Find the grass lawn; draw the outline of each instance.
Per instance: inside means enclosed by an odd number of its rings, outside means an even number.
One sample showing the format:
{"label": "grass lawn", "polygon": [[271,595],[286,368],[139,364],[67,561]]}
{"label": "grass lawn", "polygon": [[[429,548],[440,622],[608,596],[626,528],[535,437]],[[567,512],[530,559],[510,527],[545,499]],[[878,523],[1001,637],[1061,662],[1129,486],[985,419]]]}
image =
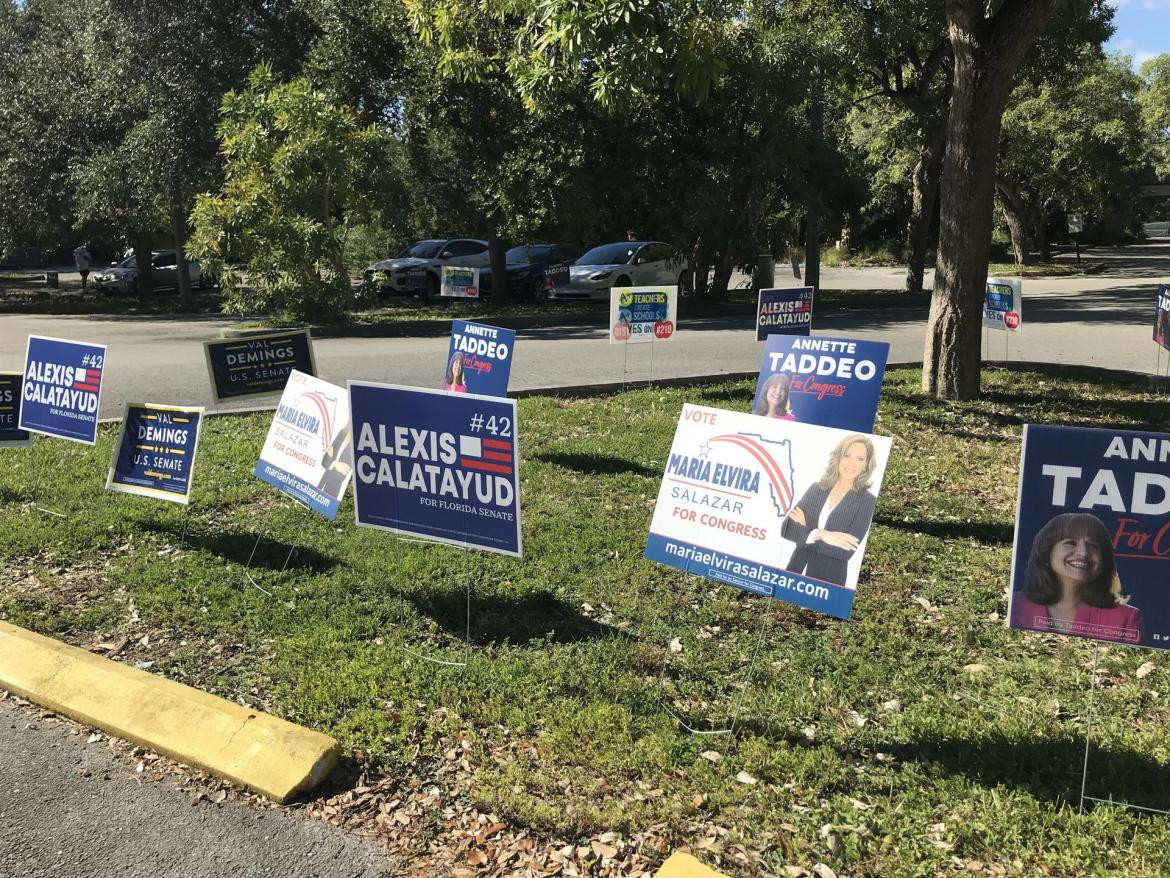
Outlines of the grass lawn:
{"label": "grass lawn", "polygon": [[[684,400],[746,411],[752,394],[746,382],[686,389],[642,389],[588,401],[532,397],[520,402],[525,559],[521,561],[408,542],[354,526],[349,498],[335,524],[306,513],[250,475],[268,425],[266,415],[212,418],[204,431],[184,547],[179,507],[101,491],[116,431],[104,426],[96,449],[56,440],[0,453],[0,618],[91,648],[119,647],[122,660],[332,733],[356,754],[367,780],[390,777],[403,791],[372,824],[377,832],[404,797],[443,786],[446,803],[402,818],[417,830],[418,850],[450,849],[465,874],[641,874],[604,854],[637,849],[641,870],[682,844],[731,875],[800,875],[821,862],[848,876],[1003,875],[1165,875],[1170,873],[1170,830],[1165,819],[1107,807],[1077,813],[1090,671],[1097,662],[1097,714],[1087,793],[1170,808],[1170,661],[1152,652],[1005,629],[1004,618],[1021,427],[1028,422],[1168,430],[1170,413],[1162,397],[1132,388],[989,370],[981,403],[945,404],[922,397],[914,370],[889,373],[876,431],[895,440],[851,622],[835,620],[652,565],[640,556],[676,418]],[[724,756],[720,739],[688,735],[658,707],[660,695],[699,728],[724,727],[742,696],[737,739]],[[525,854],[554,850],[541,873],[526,873],[494,839],[521,830]],[[402,647],[469,661],[463,670],[419,661]],[[264,535],[253,574],[270,596],[248,584],[242,571],[257,534]],[[473,582],[471,648],[463,647],[465,582]],[[365,785],[328,794],[351,806],[373,795]],[[449,828],[465,812],[479,815],[470,838]],[[32,490],[64,519],[32,511],[25,502]],[[751,659],[763,623],[766,636],[753,668]],[[281,574],[290,545],[303,547]]]}
{"label": "grass lawn", "polygon": [[988,268],[988,276],[1005,277],[1058,277],[1084,275],[1091,262],[1086,257],[1084,266],[1071,262],[1047,262],[1028,265],[1022,265],[1015,263],[992,263]]}

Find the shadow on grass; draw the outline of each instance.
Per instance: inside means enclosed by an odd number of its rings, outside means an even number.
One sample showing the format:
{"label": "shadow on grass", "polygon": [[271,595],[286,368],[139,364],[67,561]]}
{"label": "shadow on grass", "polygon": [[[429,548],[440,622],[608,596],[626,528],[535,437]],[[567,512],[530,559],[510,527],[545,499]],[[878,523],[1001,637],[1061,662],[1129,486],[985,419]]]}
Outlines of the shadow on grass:
{"label": "shadow on grass", "polygon": [[606,455],[565,452],[542,452],[533,456],[537,459],[579,473],[589,475],[604,475],[628,473],[657,478],[661,476],[661,470],[654,470],[626,459]]}
{"label": "shadow on grass", "polygon": [[[930,737],[892,747],[893,754],[903,760],[928,764],[931,768],[975,780],[989,788],[1003,785],[1027,790],[1038,798],[1078,805],[1085,748],[1085,738],[1068,736],[1027,739],[992,734],[978,739],[951,737]],[[1170,808],[1170,766],[1147,754],[1117,746],[1102,748],[1094,746],[1090,750],[1085,794],[1146,807]]]}
{"label": "shadow on grass", "polygon": [[[189,526],[184,537],[187,546],[213,554],[242,566],[279,571],[283,569],[322,572],[330,570],[338,565],[337,559],[326,556],[313,549],[288,543],[262,534],[257,544],[257,534],[242,533],[216,534],[201,533]],[[144,530],[165,535],[176,546],[184,540],[181,528],[159,523],[145,522],[140,526]]]}
{"label": "shadow on grass", "polygon": [[1009,544],[1013,541],[1014,531],[1013,525],[1005,523],[985,521],[952,522],[916,519],[908,521],[877,515],[872,519],[875,524],[910,533],[922,533],[944,539],[973,539],[983,543],[996,544]]}
{"label": "shadow on grass", "polygon": [[31,501],[31,497],[30,492],[26,489],[21,490],[12,488],[7,486],[0,486],[0,504],[7,504],[22,505]]}
{"label": "shadow on grass", "polygon": [[[575,608],[548,592],[540,592],[519,597],[490,595],[478,595],[473,584],[470,602],[470,642],[476,646],[507,641],[514,644],[524,644],[535,641],[567,644],[619,635],[618,629],[599,623],[583,615]],[[460,640],[467,634],[469,604],[466,592],[462,587],[449,590],[411,597],[418,614],[432,618],[443,631]]]}
{"label": "shadow on grass", "polygon": [[746,405],[754,402],[755,392],[755,387],[739,387],[705,391],[699,390],[700,402],[726,402],[741,403]]}
{"label": "shadow on grass", "polygon": [[[987,789],[1006,787],[1027,791],[1036,798],[1059,804],[1079,806],[1085,738],[1072,736],[1025,738],[994,733],[970,738],[954,736],[924,736],[915,740],[878,745],[878,749],[894,756],[900,763],[921,765],[929,772],[963,777]],[[1170,809],[1170,765],[1142,752],[1115,745],[1103,747],[1090,747],[1085,795],[1148,808]],[[775,744],[783,743],[795,748],[825,746],[820,742],[809,741],[791,729],[765,718],[743,716],[737,724],[737,738],[756,736]],[[865,753],[843,744],[830,745],[834,751],[852,760],[865,757]],[[711,717],[717,723],[727,717]]]}

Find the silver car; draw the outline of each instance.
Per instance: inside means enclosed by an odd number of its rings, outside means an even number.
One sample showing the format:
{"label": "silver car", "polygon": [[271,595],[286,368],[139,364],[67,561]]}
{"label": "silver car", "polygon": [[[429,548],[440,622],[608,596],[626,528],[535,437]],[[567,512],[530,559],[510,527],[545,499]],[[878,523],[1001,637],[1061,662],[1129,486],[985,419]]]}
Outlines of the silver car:
{"label": "silver car", "polygon": [[[108,268],[96,271],[93,275],[93,282],[98,291],[110,293],[114,292],[130,294],[137,294],[139,271],[135,255],[113,264]],[[178,258],[175,250],[152,251],[151,264],[151,273],[153,288],[178,287]],[[188,257],[187,263],[190,282],[203,290],[210,286],[209,279],[203,275],[199,262]]]}
{"label": "silver car", "polygon": [[640,286],[678,286],[681,292],[688,287],[690,274],[688,261],[677,249],[665,242],[625,242],[602,245],[589,250],[571,266],[569,284],[550,291],[550,298],[560,300],[609,300],[611,287]]}
{"label": "silver car", "polygon": [[488,242],[477,239],[456,238],[422,240],[408,246],[395,257],[372,264],[365,269],[364,276],[367,282],[376,285],[379,294],[417,294],[428,302],[438,297],[442,266],[447,265],[459,267],[483,267],[489,264]]}

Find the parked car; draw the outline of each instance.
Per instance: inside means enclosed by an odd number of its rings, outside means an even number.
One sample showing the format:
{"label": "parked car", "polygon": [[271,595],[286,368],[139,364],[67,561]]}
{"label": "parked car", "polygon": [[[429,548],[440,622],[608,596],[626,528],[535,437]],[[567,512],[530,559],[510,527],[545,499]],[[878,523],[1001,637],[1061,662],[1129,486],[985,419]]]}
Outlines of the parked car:
{"label": "parked car", "polygon": [[689,265],[687,260],[674,246],[661,242],[639,242],[609,243],[593,248],[580,257],[571,267],[569,285],[551,290],[549,298],[559,300],[586,299],[609,300],[611,286],[678,285],[681,293],[689,282]]}
{"label": "parked car", "polygon": [[363,271],[366,281],[377,286],[379,294],[418,294],[427,302],[439,297],[442,266],[481,267],[489,265],[488,242],[476,239],[454,238],[450,239],[433,239],[418,241],[408,246],[396,256],[370,265]]}
{"label": "parked car", "polygon": [[[112,264],[109,268],[96,271],[92,276],[92,281],[99,292],[137,294],[139,271],[135,255],[120,261]],[[175,250],[152,251],[151,264],[151,273],[153,288],[158,289],[178,286],[178,258]],[[210,278],[202,273],[198,260],[188,257],[187,262],[189,277],[192,285],[204,289],[211,287]]]}
{"label": "parked car", "polygon": [[[550,290],[545,271],[551,266],[563,265],[568,266],[580,255],[580,249],[570,245],[560,244],[535,243],[516,246],[505,253],[511,296],[516,299],[526,298],[536,302],[547,301]],[[492,270],[488,267],[481,270],[479,290],[482,296],[490,296],[492,288]]]}

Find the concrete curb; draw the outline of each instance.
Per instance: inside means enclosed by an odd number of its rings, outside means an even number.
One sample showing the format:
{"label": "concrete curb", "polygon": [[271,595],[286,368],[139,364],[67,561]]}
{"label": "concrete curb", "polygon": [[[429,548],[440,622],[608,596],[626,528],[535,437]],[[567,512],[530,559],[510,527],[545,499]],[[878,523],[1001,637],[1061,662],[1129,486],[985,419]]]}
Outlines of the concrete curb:
{"label": "concrete curb", "polygon": [[51,710],[220,777],[283,803],[316,786],[329,775],[338,760],[338,742],[327,736],[147,672],[136,669],[0,621],[0,687]]}
{"label": "concrete curb", "polygon": [[676,852],[670,856],[656,874],[655,878],[727,878],[721,873],[717,872],[703,864],[692,855],[680,852]]}

